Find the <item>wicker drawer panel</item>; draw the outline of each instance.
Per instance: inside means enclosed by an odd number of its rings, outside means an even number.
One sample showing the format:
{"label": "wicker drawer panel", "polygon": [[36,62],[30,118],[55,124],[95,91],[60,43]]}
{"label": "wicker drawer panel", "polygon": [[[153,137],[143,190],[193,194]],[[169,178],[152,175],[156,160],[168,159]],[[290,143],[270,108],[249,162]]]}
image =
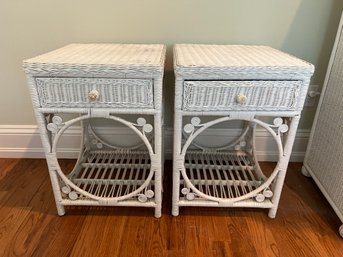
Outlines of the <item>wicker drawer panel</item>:
{"label": "wicker drawer panel", "polygon": [[184,81],[183,100],[183,110],[194,111],[212,111],[235,110],[296,110],[297,100],[302,82],[300,81]]}
{"label": "wicker drawer panel", "polygon": [[[59,78],[39,77],[35,79],[40,103],[42,107],[100,107],[133,108],[153,108],[153,84],[152,80],[144,79],[122,79],[100,78]],[[89,95],[91,91],[96,93],[96,98],[90,99]]]}

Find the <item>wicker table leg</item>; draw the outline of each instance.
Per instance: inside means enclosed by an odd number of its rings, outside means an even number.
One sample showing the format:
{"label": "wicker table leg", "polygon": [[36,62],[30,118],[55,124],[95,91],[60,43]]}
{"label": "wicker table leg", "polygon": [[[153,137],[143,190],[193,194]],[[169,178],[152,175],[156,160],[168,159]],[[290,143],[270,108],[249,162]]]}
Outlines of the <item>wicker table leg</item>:
{"label": "wicker table leg", "polygon": [[179,215],[179,211],[180,183],[180,171],[179,167],[183,166],[183,158],[180,158],[181,153],[182,129],[182,115],[178,112],[175,113],[174,130],[174,140],[173,161],[173,185],[172,206],[172,214],[173,216],[177,216]]}
{"label": "wicker table leg", "polygon": [[268,216],[271,218],[275,218],[278,207],[282,189],[283,187],[284,181],[286,174],[289,161],[292,150],[295,137],[300,118],[300,115],[293,117],[290,122],[289,128],[284,145],[283,154],[280,158],[279,163],[279,170],[280,170],[275,183],[274,188],[274,195],[272,201],[274,205],[274,207],[269,210]]}

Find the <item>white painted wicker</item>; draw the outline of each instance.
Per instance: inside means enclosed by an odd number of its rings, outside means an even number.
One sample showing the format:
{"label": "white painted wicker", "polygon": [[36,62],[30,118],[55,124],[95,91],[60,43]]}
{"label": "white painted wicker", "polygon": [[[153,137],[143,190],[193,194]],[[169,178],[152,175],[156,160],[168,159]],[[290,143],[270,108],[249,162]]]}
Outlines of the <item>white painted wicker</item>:
{"label": "white painted wicker", "polygon": [[[175,94],[173,195],[172,215],[178,215],[180,206],[254,207],[270,209],[269,214],[271,218],[275,217],[294,139],[310,80],[314,68],[311,64],[272,48],[263,46],[212,45],[180,44],[174,46],[174,68],[176,77]],[[200,145],[196,139],[205,129],[237,119],[246,121],[246,126],[236,141],[219,147]],[[266,129],[274,139],[279,151],[279,160],[273,172],[268,175],[261,170],[256,159],[254,134],[257,126]],[[260,116],[268,116],[273,117],[272,123],[262,120]]]}
{"label": "white painted wicker", "polygon": [[[187,81],[184,83],[183,102],[183,110],[198,111],[203,111],[208,110],[212,111],[239,110],[271,110],[278,108],[281,110],[295,110],[297,106],[298,95],[302,84],[300,81],[261,81]],[[238,104],[237,97],[238,94],[244,95],[246,99],[244,103]]]}
{"label": "white painted wicker", "polygon": [[[103,78],[84,78],[38,77],[36,80],[37,90],[41,106],[44,107],[84,107],[97,108],[101,107],[124,108],[153,108],[153,83],[152,79],[125,79]],[[96,101],[89,101],[88,96],[89,94],[95,87],[98,95]]]}
{"label": "white painted wicker", "polygon": [[[27,75],[30,92],[46,155],[53,190],[59,215],[63,215],[65,211],[64,206],[71,205],[136,206],[149,207],[155,208],[155,217],[161,217],[163,155],[162,154],[162,81],[166,48],[162,45],[108,44],[72,44],[43,55],[24,61],[23,66]],[[79,158],[73,170],[66,175],[59,165],[57,158],[57,149],[58,143],[65,130],[81,121],[83,129],[82,139]],[[124,147],[114,145],[101,139],[92,127],[90,119],[105,118],[133,130],[142,142],[136,146]],[[135,122],[118,116],[116,114],[143,114]],[[70,118],[65,121],[58,113],[72,113],[81,115],[76,118]],[[149,124],[145,116],[153,116],[153,124]]]}
{"label": "white painted wicker", "polygon": [[[304,175],[311,176],[314,180],[342,222],[343,223],[343,139],[343,100],[343,39],[342,35],[343,27],[343,13],[339,25],[335,42],[328,67],[324,84],[313,125],[311,132],[309,143],[307,148],[302,171]],[[339,229],[339,233],[343,238],[343,224]]]}

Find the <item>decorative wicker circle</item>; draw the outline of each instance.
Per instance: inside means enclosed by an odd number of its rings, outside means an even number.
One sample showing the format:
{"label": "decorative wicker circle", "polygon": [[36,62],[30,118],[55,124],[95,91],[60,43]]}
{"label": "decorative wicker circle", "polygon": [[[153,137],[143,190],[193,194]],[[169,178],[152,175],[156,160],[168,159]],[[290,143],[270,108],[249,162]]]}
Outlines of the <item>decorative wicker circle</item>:
{"label": "decorative wicker circle", "polygon": [[198,117],[193,117],[191,120],[191,124],[195,126],[198,126],[201,122],[200,118]]}
{"label": "decorative wicker circle", "polygon": [[54,123],[58,125],[62,124],[62,120],[63,121],[61,117],[60,116],[56,116],[56,114],[52,119],[53,123]]}
{"label": "decorative wicker circle", "polygon": [[146,124],[146,120],[143,118],[141,117],[137,119],[137,124],[140,126],[142,126]]}
{"label": "decorative wicker circle", "polygon": [[189,193],[191,191],[187,188],[182,188],[181,191],[182,194],[185,195]]}
{"label": "decorative wicker circle", "polygon": [[273,121],[273,123],[275,126],[279,126],[282,125],[283,121],[283,119],[279,117],[277,119],[276,117]]}
{"label": "decorative wicker circle", "polygon": [[263,202],[265,200],[265,196],[262,194],[257,194],[255,198],[256,201],[259,202]]}
{"label": "decorative wicker circle", "polygon": [[150,190],[148,190],[145,192],[145,196],[148,198],[153,198],[154,196],[154,191]]}
{"label": "decorative wicker circle", "polygon": [[52,132],[57,132],[58,128],[56,124],[52,123],[48,123],[50,124],[47,124],[47,129]]}
{"label": "decorative wicker circle", "polygon": [[138,201],[143,203],[147,201],[147,199],[148,199],[146,195],[142,194],[141,194],[139,195],[138,196]]}
{"label": "decorative wicker circle", "polygon": [[184,127],[184,131],[187,133],[192,133],[194,130],[194,126],[191,124],[186,124]]}
{"label": "decorative wicker circle", "polygon": [[61,189],[62,192],[66,194],[69,194],[71,191],[70,187],[66,186],[63,186]]}
{"label": "decorative wicker circle", "polygon": [[74,191],[71,191],[68,195],[69,199],[72,200],[76,200],[78,198],[78,194]]}
{"label": "decorative wicker circle", "polygon": [[282,124],[281,126],[280,124],[279,131],[282,133],[284,133],[288,131],[288,125],[286,124]]}
{"label": "decorative wicker circle", "polygon": [[145,124],[143,127],[144,132],[149,133],[153,131],[153,126],[150,124]]}
{"label": "decorative wicker circle", "polygon": [[273,196],[273,192],[269,189],[265,189],[263,192],[263,195],[267,198],[271,198]]}
{"label": "decorative wicker circle", "polygon": [[186,199],[190,201],[194,200],[195,198],[195,194],[193,193],[190,193],[186,194]]}

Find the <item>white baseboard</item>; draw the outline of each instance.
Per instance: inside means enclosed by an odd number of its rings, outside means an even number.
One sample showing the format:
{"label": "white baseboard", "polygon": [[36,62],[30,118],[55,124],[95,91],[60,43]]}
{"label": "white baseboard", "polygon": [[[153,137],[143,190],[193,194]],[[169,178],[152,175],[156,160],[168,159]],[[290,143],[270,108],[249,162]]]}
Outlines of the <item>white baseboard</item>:
{"label": "white baseboard", "polygon": [[[0,125],[0,158],[44,158],[44,152],[41,143],[40,137],[37,126],[31,125]],[[65,132],[61,140],[58,149],[59,157],[64,158],[77,158],[78,152],[80,141],[80,128],[76,127],[72,127]],[[278,153],[272,138],[269,133],[263,130],[258,130],[256,134],[257,150],[257,156],[260,161],[276,161],[278,158]],[[310,130],[298,130],[295,141],[291,158],[291,161],[298,162],[302,162],[305,155],[306,148],[310,133]],[[223,140],[223,136],[229,141],[235,138],[237,134],[237,130],[233,129],[207,129],[203,134],[203,138],[200,140],[204,143],[209,142],[216,142],[221,143]],[[117,137],[120,141],[119,144],[127,144],[133,143],[132,133],[126,129],[120,128],[100,128],[99,131],[105,138],[109,137],[113,138]],[[173,132],[172,128],[168,127],[164,129],[165,139],[165,159],[172,159],[172,136]]]}

